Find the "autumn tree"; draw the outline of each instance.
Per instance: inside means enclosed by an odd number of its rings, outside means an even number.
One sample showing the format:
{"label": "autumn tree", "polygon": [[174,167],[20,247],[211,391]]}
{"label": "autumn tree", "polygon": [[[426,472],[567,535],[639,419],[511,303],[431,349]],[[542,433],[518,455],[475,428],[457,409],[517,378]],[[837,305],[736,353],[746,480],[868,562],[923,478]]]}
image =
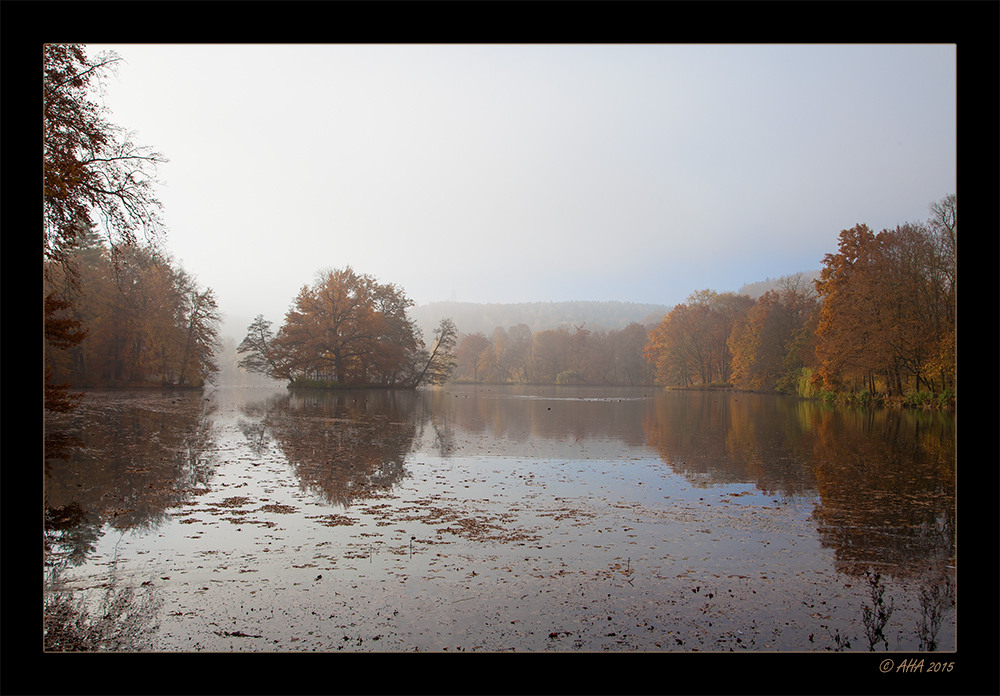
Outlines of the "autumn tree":
{"label": "autumn tree", "polygon": [[531,382],[532,343],[533,337],[530,329],[525,323],[520,323],[509,328],[508,333],[508,363],[516,381],[526,383]]}
{"label": "autumn tree", "polygon": [[181,300],[179,288],[174,285],[174,269],[169,266],[169,261],[148,248],[126,246],[118,249],[119,268],[114,272],[110,259],[106,256],[101,280],[108,285],[108,290],[102,294],[102,312],[94,327],[94,335],[86,352],[100,382],[132,383],[145,382],[155,375],[162,384],[175,382],[181,329],[178,324]]}
{"label": "autumn tree", "polygon": [[[79,292],[78,270],[72,263],[73,255],[94,226],[101,224],[111,251],[137,243],[140,231],[148,241],[161,233],[160,204],[153,191],[157,166],[167,161],[163,156],[133,142],[131,135],[108,120],[106,110],[90,98],[107,75],[113,72],[120,57],[109,52],[90,61],[81,45],[49,44],[43,47],[42,104],[43,134],[43,267],[46,281],[58,269],[73,291]],[[57,313],[70,311],[76,295],[64,291],[61,295],[51,295],[56,291],[48,287],[43,314],[45,323],[62,321]],[[51,347],[72,348],[83,340],[85,332],[75,331],[47,344]],[[47,407],[65,408],[66,400],[48,403]],[[59,391],[46,388],[46,393],[54,395]]]}
{"label": "autumn tree", "polygon": [[613,334],[606,331],[595,331],[588,334],[583,350],[580,368],[583,379],[587,384],[604,385],[618,384],[615,374],[615,350]]}
{"label": "autumn tree", "polygon": [[728,342],[733,362],[733,383],[742,389],[771,391],[776,390],[793,391],[800,370],[804,365],[804,341],[808,340],[809,323],[816,309],[815,293],[809,288],[789,286],[782,292],[771,290],[762,295],[737,323],[730,335]]}
{"label": "autumn tree", "polygon": [[753,301],[749,297],[730,292],[720,293],[708,289],[694,292],[688,299],[687,303],[705,307],[709,312],[700,314],[701,325],[698,331],[699,340],[703,343],[707,357],[709,381],[729,382],[731,377],[732,359],[728,344],[729,338],[734,328],[745,316]]}
{"label": "autumn tree", "polygon": [[444,384],[452,375],[457,364],[456,349],[458,332],[454,321],[449,318],[443,318],[434,332],[434,340],[430,351],[420,351],[417,355],[417,362],[415,367],[420,369],[409,380],[414,386],[425,383],[435,385]]}
{"label": "autumn tree", "polygon": [[390,283],[380,283],[372,276],[358,273],[347,267],[319,272],[315,283],[300,290],[277,333],[272,336],[269,323],[259,316],[250,327],[239,351],[246,354],[239,365],[273,377],[295,381],[304,378],[335,382],[340,385],[376,385],[410,387],[423,383],[437,383],[449,377],[454,367],[457,330],[452,320],[444,320],[435,332],[435,340],[430,351],[426,350],[415,324],[406,312],[413,303],[402,289]]}
{"label": "autumn tree", "polygon": [[505,328],[497,326],[490,337],[490,345],[481,358],[481,369],[486,379],[495,383],[505,383],[510,380],[511,368],[509,347],[510,341]]}
{"label": "autumn tree", "polygon": [[955,389],[956,357],[957,261],[957,198],[954,193],[929,206],[932,214],[927,223],[928,234],[934,247],[933,263],[927,268],[927,275],[930,282],[930,293],[939,308],[934,317],[937,342],[926,363],[927,374],[937,379],[942,391]]}
{"label": "autumn tree", "polygon": [[728,343],[731,332],[754,302],[750,298],[732,293],[718,293],[707,289],[692,293],[684,303],[675,306],[667,316],[650,333],[645,355],[655,371],[658,383],[690,386],[698,382],[706,385],[715,382],[728,383],[731,377],[732,359]]}
{"label": "autumn tree", "polygon": [[490,345],[489,340],[483,332],[475,332],[461,336],[458,343],[456,354],[458,375],[463,378],[470,378],[474,381],[480,381],[480,366],[482,357]]}
{"label": "autumn tree", "polygon": [[609,340],[611,344],[613,353],[613,384],[636,386],[652,383],[652,372],[649,365],[643,358],[643,353],[648,337],[648,332],[645,326],[636,322],[632,322],[619,331],[609,332]]}
{"label": "autumn tree", "polygon": [[654,367],[657,383],[691,387],[697,379],[706,384],[711,381],[712,365],[712,350],[706,334],[709,327],[708,320],[710,311],[706,305],[682,303],[675,306],[667,316],[649,334],[649,341],[644,354]]}
{"label": "autumn tree", "polygon": [[[80,245],[70,258],[75,270],[73,283],[78,289],[72,302],[64,302],[61,315],[51,315],[45,330],[58,326],[61,317],[70,318],[86,331],[86,340],[55,350],[51,345],[46,347],[46,360],[51,379],[64,379],[78,387],[118,384],[176,384],[198,385],[211,380],[217,369],[214,361],[221,319],[212,290],[201,287],[193,276],[174,264],[171,258],[148,247],[124,246],[119,248],[117,272],[110,257],[110,252],[98,236],[90,235],[81,238]],[[59,266],[51,269],[46,285],[47,298],[60,298],[60,278],[65,279],[66,272]]]}
{"label": "autumn tree", "polygon": [[585,323],[574,327],[575,331],[571,334],[571,344],[570,369],[557,374],[556,381],[563,384],[582,383],[587,383],[588,366],[591,350],[590,339],[592,332],[585,328]]}
{"label": "autumn tree", "polygon": [[177,370],[176,383],[197,385],[212,379],[219,369],[214,360],[214,355],[223,346],[218,336],[222,318],[212,288],[199,288],[195,279],[181,269],[176,272],[175,282],[180,298],[177,314],[176,325],[179,330]]}
{"label": "autumn tree", "polygon": [[932,206],[933,217],[927,224],[909,223],[876,234],[864,224],[841,232],[837,254],[827,254],[816,288],[823,301],[816,333],[817,379],[830,391],[860,391],[900,395],[911,389],[937,392],[954,387],[954,357],[955,251],[957,240],[957,213],[954,195]]}
{"label": "autumn tree", "polygon": [[533,373],[537,383],[556,383],[559,374],[572,369],[573,343],[572,338],[568,330],[564,328],[538,331],[533,336]]}
{"label": "autumn tree", "polygon": [[263,315],[258,314],[248,328],[247,333],[237,349],[237,353],[242,356],[237,363],[237,367],[247,371],[273,377],[279,375],[278,357],[275,353],[273,344],[274,334],[271,328],[271,322],[264,319]]}
{"label": "autumn tree", "polygon": [[82,45],[46,44],[44,50],[42,103],[43,127],[43,247],[46,260],[65,261],[67,252],[75,248],[78,236],[93,222],[100,222],[105,230],[109,247],[114,251],[120,244],[131,245],[138,243],[140,231],[148,240],[157,238],[162,228],[160,216],[161,205],[153,190],[158,165],[167,161],[162,155],[134,143],[131,134],[108,120],[107,110],[90,98],[91,93],[99,90],[103,79],[115,70],[120,57],[111,51],[89,60]]}
{"label": "autumn tree", "polygon": [[691,386],[695,375],[693,349],[689,334],[685,327],[689,310],[688,305],[678,304],[649,333],[647,346],[644,351],[644,356],[653,368],[656,383],[662,385]]}

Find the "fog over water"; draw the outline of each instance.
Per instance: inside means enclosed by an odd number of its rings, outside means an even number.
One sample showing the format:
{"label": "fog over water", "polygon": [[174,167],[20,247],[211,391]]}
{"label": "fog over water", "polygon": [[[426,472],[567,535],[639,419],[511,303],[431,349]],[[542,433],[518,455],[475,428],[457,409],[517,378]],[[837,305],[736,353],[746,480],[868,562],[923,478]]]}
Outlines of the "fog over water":
{"label": "fog over water", "polygon": [[956,47],[949,45],[279,45],[93,44],[88,54],[114,49],[123,59],[103,98],[115,121],[171,160],[161,171],[167,250],[215,294],[229,320],[223,333],[242,335],[247,321],[260,312],[277,326],[298,290],[322,268],[347,266],[401,286],[417,304],[450,300],[499,303],[584,300],[676,304],[698,289],[735,290],[746,283],[817,268],[836,245],[838,232],[862,222],[876,230],[928,218],[928,205],[956,190]]}

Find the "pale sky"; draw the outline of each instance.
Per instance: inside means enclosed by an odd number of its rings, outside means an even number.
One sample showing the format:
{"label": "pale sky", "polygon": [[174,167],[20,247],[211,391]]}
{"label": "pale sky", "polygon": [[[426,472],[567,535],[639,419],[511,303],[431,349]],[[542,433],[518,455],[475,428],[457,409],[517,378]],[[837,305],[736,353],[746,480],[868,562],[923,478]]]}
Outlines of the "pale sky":
{"label": "pale sky", "polygon": [[696,290],[736,291],[743,284],[821,267],[823,254],[836,252],[838,232],[862,222],[877,230],[929,218],[928,205],[956,191],[956,49],[954,45],[297,45],[91,44],[88,56],[115,49],[124,61],[106,86],[110,119],[171,160],[159,171],[167,232],[163,245],[202,285],[214,289],[222,311],[241,325],[223,330],[241,340],[247,322],[260,312],[278,328],[296,293],[322,269],[346,266],[399,286],[418,304],[446,300],[496,303],[583,300],[676,304]]}

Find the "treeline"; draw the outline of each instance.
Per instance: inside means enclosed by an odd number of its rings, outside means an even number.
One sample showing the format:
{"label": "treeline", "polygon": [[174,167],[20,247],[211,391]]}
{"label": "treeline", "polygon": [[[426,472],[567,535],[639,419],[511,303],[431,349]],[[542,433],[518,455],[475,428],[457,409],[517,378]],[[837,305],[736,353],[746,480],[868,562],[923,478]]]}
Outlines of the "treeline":
{"label": "treeline", "polygon": [[647,340],[647,328],[640,323],[634,322],[620,330],[593,331],[580,327],[542,330],[534,333],[523,323],[512,326],[506,330],[502,327],[495,328],[489,337],[481,331],[461,335],[457,343],[455,379],[463,381],[501,383],[617,385],[644,385],[653,383],[653,372],[643,355]]}
{"label": "treeline", "polygon": [[931,205],[932,216],[925,222],[905,224],[876,234],[863,223],[840,233],[838,252],[825,255],[820,277],[809,286],[800,275],[780,279],[779,289],[767,291],[756,300],[732,293],[698,292],[674,308],[651,333],[645,352],[659,384],[683,387],[715,385],[863,402],[896,401],[914,404],[949,403],[955,396],[955,332],[957,236],[957,198],[953,194]]}
{"label": "treeline", "polygon": [[67,252],[73,274],[68,273],[62,264],[51,264],[45,275],[45,296],[49,311],[47,334],[62,326],[81,339],[64,346],[52,340],[46,342],[46,365],[52,381],[71,384],[74,388],[112,386],[180,385],[199,386],[211,381],[218,369],[213,356],[221,346],[219,337],[221,318],[212,289],[201,288],[194,277],[166,256],[149,247],[132,245],[115,248],[114,257],[99,235],[93,231],[80,235],[72,252]]}

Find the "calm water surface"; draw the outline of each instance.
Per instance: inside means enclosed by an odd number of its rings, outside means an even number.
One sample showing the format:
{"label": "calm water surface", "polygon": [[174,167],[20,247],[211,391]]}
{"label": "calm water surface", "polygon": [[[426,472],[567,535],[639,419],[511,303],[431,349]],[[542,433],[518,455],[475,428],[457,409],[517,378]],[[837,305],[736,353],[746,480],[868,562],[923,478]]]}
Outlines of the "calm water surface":
{"label": "calm water surface", "polygon": [[948,414],[838,408],[794,398],[726,393],[680,393],[649,389],[454,387],[434,390],[318,392],[222,388],[199,392],[90,392],[77,412],[46,419],[46,582],[96,597],[110,584],[131,586],[152,611],[144,638],[150,650],[175,651],[869,651],[863,607],[872,606],[870,579],[880,573],[885,603],[894,607],[877,650],[919,650],[932,605],[944,617],[936,635],[937,650],[957,649],[955,612],[944,590],[955,587],[955,423]]}

